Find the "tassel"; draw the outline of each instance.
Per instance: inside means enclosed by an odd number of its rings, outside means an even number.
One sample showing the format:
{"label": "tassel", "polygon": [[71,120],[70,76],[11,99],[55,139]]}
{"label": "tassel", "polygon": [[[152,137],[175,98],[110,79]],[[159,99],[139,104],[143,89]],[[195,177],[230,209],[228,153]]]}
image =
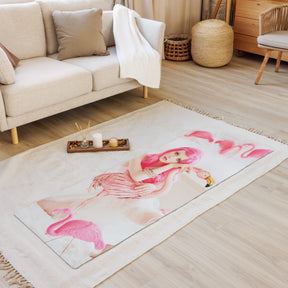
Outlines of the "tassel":
{"label": "tassel", "polygon": [[11,264],[4,256],[0,250],[0,270],[4,270],[7,272],[6,273],[3,277],[7,282],[10,287],[14,286],[15,284],[17,288],[35,288],[32,284],[23,277]]}
{"label": "tassel", "polygon": [[255,134],[267,137],[268,138],[277,142],[279,142],[283,144],[288,145],[288,140],[286,140],[276,137],[265,134],[262,130],[258,130],[250,127],[245,127],[242,125],[234,123],[230,123],[224,120],[224,117],[222,117],[216,116],[197,107],[192,107],[186,104],[180,103],[177,101],[173,99],[162,97],[160,97],[164,100],[171,103],[175,104],[184,108],[208,117],[213,119],[220,120],[224,121],[226,123],[239,128],[244,129]]}

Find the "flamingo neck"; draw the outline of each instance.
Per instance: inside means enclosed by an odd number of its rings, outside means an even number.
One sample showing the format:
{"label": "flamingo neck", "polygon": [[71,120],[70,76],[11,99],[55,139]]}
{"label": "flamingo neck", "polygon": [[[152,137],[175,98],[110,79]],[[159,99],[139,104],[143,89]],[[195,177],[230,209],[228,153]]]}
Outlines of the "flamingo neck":
{"label": "flamingo neck", "polygon": [[247,156],[251,151],[255,149],[256,145],[255,147],[255,144],[251,143],[249,143],[241,145],[244,147],[245,146],[251,146],[251,148],[241,154],[241,158],[247,158]]}
{"label": "flamingo neck", "polygon": [[73,213],[71,209],[61,209],[57,212],[61,213],[60,212],[64,213],[68,215],[67,217],[61,220],[50,225],[47,229],[47,234],[51,235],[52,236],[58,236],[58,234],[54,231],[57,230],[59,228],[70,219],[72,218],[73,214]]}

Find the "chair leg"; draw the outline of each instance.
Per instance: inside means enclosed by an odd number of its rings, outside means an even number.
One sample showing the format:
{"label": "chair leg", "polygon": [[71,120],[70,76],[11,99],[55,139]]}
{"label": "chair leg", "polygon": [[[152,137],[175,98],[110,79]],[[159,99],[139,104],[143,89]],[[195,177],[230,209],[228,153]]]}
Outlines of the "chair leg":
{"label": "chair leg", "polygon": [[143,86],[143,96],[146,100],[148,97],[148,87],[147,86]]}
{"label": "chair leg", "polygon": [[267,51],[264,58],[259,71],[255,82],[256,86],[258,84],[263,73],[266,65],[271,55],[272,51],[273,50],[267,50]]}
{"label": "chair leg", "polygon": [[18,138],[17,128],[15,127],[11,129],[12,143],[14,144],[18,144],[19,143]]}
{"label": "chair leg", "polygon": [[214,11],[211,19],[215,19],[217,15],[220,5],[222,1],[223,0],[218,0],[214,9]]}
{"label": "chair leg", "polygon": [[277,62],[276,63],[275,72],[278,72],[281,61],[282,55],[283,52],[281,51],[279,51],[278,54]]}
{"label": "chair leg", "polygon": [[231,4],[231,0],[226,0],[226,9],[225,18],[225,22],[229,24],[230,22],[230,14]]}

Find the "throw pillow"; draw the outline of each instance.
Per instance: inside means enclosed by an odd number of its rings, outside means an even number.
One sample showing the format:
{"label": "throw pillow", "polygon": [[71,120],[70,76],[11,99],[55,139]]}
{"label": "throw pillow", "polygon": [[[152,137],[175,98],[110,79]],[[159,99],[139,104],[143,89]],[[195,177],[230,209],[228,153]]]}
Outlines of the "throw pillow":
{"label": "throw pillow", "polygon": [[65,60],[65,59],[83,56],[98,55],[109,55],[109,53],[106,49],[104,38],[102,32],[102,9],[93,8],[93,9],[74,11],[54,11],[52,15],[55,27],[57,39],[59,44],[58,51],[59,53],[57,57],[58,60]]}
{"label": "throw pillow", "polygon": [[0,48],[2,48],[6,54],[9,60],[13,66],[15,68],[18,64],[20,60],[18,57],[17,57],[11,52],[3,45],[0,42]]}
{"label": "throw pillow", "polygon": [[0,83],[5,85],[6,84],[13,84],[15,81],[15,72],[13,67],[7,55],[3,49],[1,47],[0,50]]}

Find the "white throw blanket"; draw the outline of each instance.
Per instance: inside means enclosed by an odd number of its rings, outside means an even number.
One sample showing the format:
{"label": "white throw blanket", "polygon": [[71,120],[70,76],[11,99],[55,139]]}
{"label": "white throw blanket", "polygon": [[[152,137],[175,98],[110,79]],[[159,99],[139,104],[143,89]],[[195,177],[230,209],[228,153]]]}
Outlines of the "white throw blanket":
{"label": "white throw blanket", "polygon": [[137,80],[142,85],[153,88],[159,88],[161,75],[161,55],[154,49],[151,46],[138,29],[135,18],[140,17],[136,12],[121,5],[118,4],[114,6],[113,15],[113,29],[116,47],[117,56],[120,64],[120,78],[132,78]]}

